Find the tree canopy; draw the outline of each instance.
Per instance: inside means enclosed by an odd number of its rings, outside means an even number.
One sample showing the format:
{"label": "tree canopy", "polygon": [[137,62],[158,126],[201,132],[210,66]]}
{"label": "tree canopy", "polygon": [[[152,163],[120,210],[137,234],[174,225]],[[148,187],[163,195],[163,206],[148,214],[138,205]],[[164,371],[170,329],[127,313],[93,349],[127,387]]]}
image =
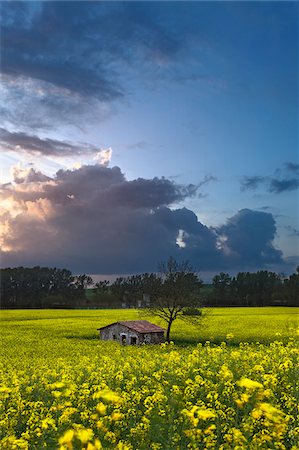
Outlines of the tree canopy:
{"label": "tree canopy", "polygon": [[17,308],[40,307],[67,307],[74,306],[85,297],[85,288],[93,282],[90,276],[84,275],[75,276],[67,269],[52,268],[35,266],[31,268],[27,268],[21,267],[0,269],[1,305],[2,308]]}
{"label": "tree canopy", "polygon": [[166,340],[169,341],[170,337],[171,326],[176,319],[180,318],[191,322],[197,319],[199,315],[185,314],[187,308],[197,308],[201,305],[199,295],[202,282],[197,275],[188,261],[179,263],[174,258],[170,257],[167,262],[161,263],[159,267],[159,273],[156,278],[157,282],[156,289],[151,297],[148,305],[144,305],[150,314],[154,315],[161,318],[167,323]]}

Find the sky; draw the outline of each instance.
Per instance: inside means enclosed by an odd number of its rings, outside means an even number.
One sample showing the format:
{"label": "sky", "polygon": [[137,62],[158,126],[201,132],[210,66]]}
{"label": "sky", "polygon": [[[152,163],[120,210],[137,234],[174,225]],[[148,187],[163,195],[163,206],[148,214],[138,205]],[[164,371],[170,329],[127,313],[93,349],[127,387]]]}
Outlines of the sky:
{"label": "sky", "polygon": [[298,2],[260,2],[132,1],[122,2],[54,1],[30,2],[1,1],[1,115],[0,138],[1,154],[0,217],[1,267],[34,266],[66,267],[74,272],[109,277],[117,275],[156,271],[159,263],[173,256],[179,261],[186,260],[207,279],[222,271],[232,274],[242,271],[271,270],[286,274],[293,272],[299,263],[298,189],[299,185],[298,129]]}

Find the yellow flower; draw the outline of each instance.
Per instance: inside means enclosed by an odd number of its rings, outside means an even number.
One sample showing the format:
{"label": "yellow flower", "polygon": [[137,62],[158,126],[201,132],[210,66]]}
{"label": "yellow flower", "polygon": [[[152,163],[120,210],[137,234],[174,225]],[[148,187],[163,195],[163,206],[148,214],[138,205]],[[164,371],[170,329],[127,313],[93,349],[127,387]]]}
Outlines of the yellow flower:
{"label": "yellow flower", "polygon": [[62,445],[67,444],[67,445],[72,442],[74,435],[74,430],[70,429],[69,428],[59,440],[59,444]]}
{"label": "yellow flower", "polygon": [[172,390],[175,394],[179,394],[180,393],[180,389],[179,386],[175,385],[172,386]]}
{"label": "yellow flower", "polygon": [[226,335],[226,339],[229,340],[234,338],[234,334],[233,333],[229,333]]}
{"label": "yellow flower", "polygon": [[182,414],[187,416],[193,425],[193,426],[197,426],[199,422],[199,420],[206,420],[211,419],[216,417],[216,415],[214,411],[210,409],[202,408],[196,405],[195,405],[190,409],[192,410],[188,410],[186,409],[182,410]]}
{"label": "yellow flower", "polygon": [[97,404],[96,408],[97,412],[101,415],[105,415],[106,414],[107,406],[101,402]]}
{"label": "yellow flower", "polygon": [[94,434],[92,430],[91,429],[79,428],[76,433],[76,434],[78,438],[82,443],[82,444],[86,444],[88,441],[92,440]]}
{"label": "yellow flower", "polygon": [[241,387],[244,387],[245,389],[252,390],[263,388],[263,385],[260,383],[256,381],[252,380],[248,378],[242,378],[241,380],[236,383]]}
{"label": "yellow flower", "polygon": [[211,410],[205,409],[201,409],[197,411],[197,417],[200,419],[205,420],[210,419],[216,417],[216,414]]}
{"label": "yellow flower", "polygon": [[265,402],[261,403],[260,403],[259,407],[264,413],[267,418],[272,419],[275,417],[284,415],[283,414],[283,412],[277,408],[276,408],[270,404]]}
{"label": "yellow flower", "polygon": [[133,450],[133,446],[132,448],[131,444],[123,442],[124,441],[119,441],[116,447],[117,450]]}
{"label": "yellow flower", "polygon": [[113,412],[111,416],[111,418],[113,421],[117,421],[122,419],[123,418],[123,414],[118,412]]}
{"label": "yellow flower", "polygon": [[210,434],[214,434],[213,433],[216,428],[216,427],[214,424],[205,429],[204,433],[208,435]]}
{"label": "yellow flower", "polygon": [[53,428],[55,428],[55,421],[51,418],[46,418],[42,420],[41,424],[41,428],[44,429],[48,429],[50,425]]}
{"label": "yellow flower", "polygon": [[56,391],[52,391],[52,395],[56,398],[58,398],[62,396],[62,392],[60,391],[54,390]]}
{"label": "yellow flower", "polygon": [[242,408],[245,404],[249,402],[250,398],[248,394],[244,393],[245,394],[242,394],[240,399],[238,399],[235,401],[238,407]]}
{"label": "yellow flower", "polygon": [[94,443],[89,442],[87,446],[86,450],[102,450],[103,448],[101,443],[97,438],[94,442]]}
{"label": "yellow flower", "polygon": [[230,370],[226,364],[223,364],[220,370],[219,375],[220,378],[228,380],[233,378],[233,374],[231,370]]}
{"label": "yellow flower", "polygon": [[120,396],[116,393],[108,389],[104,390],[99,393],[101,398],[107,401],[112,403],[117,404],[121,403],[122,400]]}

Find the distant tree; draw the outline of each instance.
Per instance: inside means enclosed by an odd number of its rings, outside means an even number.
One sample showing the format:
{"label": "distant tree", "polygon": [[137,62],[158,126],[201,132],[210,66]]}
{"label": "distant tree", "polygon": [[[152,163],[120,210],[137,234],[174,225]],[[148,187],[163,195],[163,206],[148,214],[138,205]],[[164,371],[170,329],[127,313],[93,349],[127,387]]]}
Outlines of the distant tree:
{"label": "distant tree", "polygon": [[74,279],[73,284],[75,288],[82,291],[88,288],[88,286],[90,286],[94,284],[94,282],[92,278],[88,275],[84,274],[82,274],[74,277]]}
{"label": "distant tree", "polygon": [[98,294],[107,293],[109,289],[109,284],[111,283],[107,280],[102,280],[100,281],[95,283],[94,288],[95,292]]}
{"label": "distant tree", "polygon": [[213,288],[213,298],[216,304],[219,305],[224,305],[222,306],[228,305],[232,303],[232,297],[231,286],[232,280],[228,273],[221,272],[219,275],[214,276],[212,284]]}
{"label": "distant tree", "polygon": [[107,308],[116,308],[120,307],[120,302],[116,296],[112,292],[110,282],[107,280],[102,280],[94,284],[92,291],[92,294],[88,300],[89,303],[96,307]]}
{"label": "distant tree", "polygon": [[128,286],[127,278],[123,277],[118,277],[112,284],[110,289],[112,294],[116,300],[117,302],[121,303],[124,301]]}
{"label": "distant tree", "polygon": [[280,291],[282,285],[282,281],[280,276],[274,272],[265,270],[259,271],[255,274],[256,279],[255,280],[255,292],[254,294],[255,304],[259,306],[264,306],[271,305],[274,297],[276,293]]}
{"label": "distant tree", "polygon": [[299,266],[298,266],[295,273],[294,273],[288,278],[284,280],[282,292],[283,299],[285,300],[288,305],[293,306],[298,306],[299,302]]}
{"label": "distant tree", "polygon": [[119,302],[125,302],[128,307],[137,307],[143,305],[147,303],[147,298],[154,299],[157,294],[160,284],[160,280],[155,273],[144,273],[142,274],[134,275],[126,277],[121,277],[117,278],[110,288],[112,294],[117,298]]}
{"label": "distant tree", "polygon": [[63,295],[68,296],[72,293],[74,286],[74,277],[69,269],[51,268],[46,270],[50,271],[49,272],[49,286],[50,284],[49,291],[50,295]]}
{"label": "distant tree", "polygon": [[281,289],[281,279],[279,275],[273,272],[265,271],[259,271],[255,273],[245,272],[238,273],[236,277],[234,277],[231,284],[232,292],[232,296],[236,305],[243,306],[264,306],[272,304],[275,293]]}
{"label": "distant tree", "polygon": [[82,293],[82,286],[86,286],[90,281],[87,275],[76,277],[67,269],[63,269],[43,267],[36,266],[32,268],[21,267],[0,269],[1,306],[3,308],[49,307],[58,304],[66,307],[73,306],[74,302],[80,297],[77,295]]}
{"label": "distant tree", "polygon": [[167,323],[166,341],[170,342],[170,334],[172,325],[175,320],[179,318],[186,321],[195,323],[200,316],[196,314],[183,314],[190,311],[190,308],[199,308],[199,293],[202,282],[192,268],[189,262],[185,261],[181,263],[177,262],[174,258],[170,257],[167,262],[161,263],[159,267],[159,275],[151,280],[156,282],[154,287],[152,287],[152,294],[150,301],[145,310],[150,314],[159,317]]}

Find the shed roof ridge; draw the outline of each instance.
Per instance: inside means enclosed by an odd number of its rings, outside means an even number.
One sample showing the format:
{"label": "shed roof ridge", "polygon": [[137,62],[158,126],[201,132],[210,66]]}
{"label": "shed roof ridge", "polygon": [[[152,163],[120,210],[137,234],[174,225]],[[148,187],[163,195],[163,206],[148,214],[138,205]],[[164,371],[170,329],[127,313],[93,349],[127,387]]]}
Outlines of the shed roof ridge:
{"label": "shed roof ridge", "polygon": [[134,320],[120,321],[114,322],[103,327],[97,329],[98,331],[111,326],[118,324],[122,325],[134,330],[142,333],[153,332],[164,332],[165,330],[161,327],[146,320],[142,319],[143,320]]}

